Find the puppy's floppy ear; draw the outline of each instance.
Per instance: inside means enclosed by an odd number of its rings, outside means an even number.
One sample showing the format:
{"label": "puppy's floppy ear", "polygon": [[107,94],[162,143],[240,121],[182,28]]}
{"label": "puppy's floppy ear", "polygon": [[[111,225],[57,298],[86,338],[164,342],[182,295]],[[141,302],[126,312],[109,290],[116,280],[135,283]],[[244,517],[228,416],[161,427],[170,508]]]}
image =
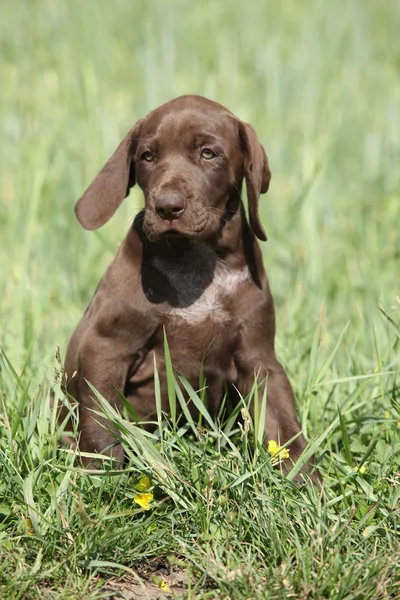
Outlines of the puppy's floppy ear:
{"label": "puppy's floppy ear", "polygon": [[249,209],[249,220],[251,228],[256,236],[262,241],[266,241],[267,237],[264,229],[261,223],[258,212],[258,202],[260,194],[268,191],[271,175],[267,157],[263,147],[259,141],[253,128],[249,123],[240,122],[240,134],[244,155],[244,174],[246,182],[247,193]]}
{"label": "puppy's floppy ear", "polygon": [[117,149],[78,201],[75,207],[75,212],[78,220],[85,229],[91,230],[98,229],[110,219],[135,183],[135,167],[133,157],[136,148],[142,121],[139,121],[130,131],[120,144]]}

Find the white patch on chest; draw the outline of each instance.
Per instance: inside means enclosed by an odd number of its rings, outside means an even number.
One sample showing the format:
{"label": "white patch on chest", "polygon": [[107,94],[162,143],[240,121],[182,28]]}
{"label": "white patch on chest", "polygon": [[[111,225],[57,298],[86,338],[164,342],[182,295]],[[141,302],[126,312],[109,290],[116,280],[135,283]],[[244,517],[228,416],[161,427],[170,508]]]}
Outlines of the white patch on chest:
{"label": "white patch on chest", "polygon": [[177,308],[173,309],[173,313],[186,321],[196,324],[201,322],[208,318],[216,322],[220,322],[229,320],[230,316],[226,306],[228,298],[234,294],[239,284],[249,279],[249,272],[247,267],[239,271],[231,272],[226,269],[225,265],[217,263],[212,283],[206,288],[198,299],[190,306],[183,308]]}
{"label": "white patch on chest", "polygon": [[250,279],[250,273],[247,266],[241,269],[229,270],[222,261],[213,259],[205,253],[197,256],[189,256],[178,263],[171,263],[159,257],[153,259],[153,265],[168,278],[170,284],[177,292],[180,306],[170,308],[168,312],[176,317],[194,325],[210,318],[213,322],[224,322],[230,319],[228,308],[228,300],[236,291],[240,284]]}

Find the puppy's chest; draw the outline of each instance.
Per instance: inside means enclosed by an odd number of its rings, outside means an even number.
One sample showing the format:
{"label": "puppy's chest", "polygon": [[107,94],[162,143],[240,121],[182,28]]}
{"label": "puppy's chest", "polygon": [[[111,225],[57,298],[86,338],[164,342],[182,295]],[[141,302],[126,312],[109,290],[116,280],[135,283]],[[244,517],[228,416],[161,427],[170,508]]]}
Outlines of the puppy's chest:
{"label": "puppy's chest", "polygon": [[240,269],[230,270],[222,261],[208,262],[199,260],[185,261],[175,264],[169,264],[157,258],[153,264],[164,274],[175,293],[173,303],[165,303],[163,309],[172,324],[194,326],[200,325],[204,327],[207,323],[214,328],[225,327],[234,317],[233,304],[232,300],[235,294],[239,292],[240,285],[249,279],[249,271],[246,265]]}

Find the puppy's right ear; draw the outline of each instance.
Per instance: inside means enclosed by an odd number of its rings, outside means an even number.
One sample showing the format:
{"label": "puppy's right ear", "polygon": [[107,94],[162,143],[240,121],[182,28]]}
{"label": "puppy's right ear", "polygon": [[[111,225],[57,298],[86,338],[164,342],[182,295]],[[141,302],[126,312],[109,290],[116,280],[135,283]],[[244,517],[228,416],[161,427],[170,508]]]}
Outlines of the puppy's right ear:
{"label": "puppy's right ear", "polygon": [[136,148],[142,121],[139,121],[131,130],[120,144],[117,149],[78,201],[75,207],[75,212],[78,220],[85,229],[92,230],[97,229],[106,223],[112,216],[135,183],[135,167],[133,158]]}

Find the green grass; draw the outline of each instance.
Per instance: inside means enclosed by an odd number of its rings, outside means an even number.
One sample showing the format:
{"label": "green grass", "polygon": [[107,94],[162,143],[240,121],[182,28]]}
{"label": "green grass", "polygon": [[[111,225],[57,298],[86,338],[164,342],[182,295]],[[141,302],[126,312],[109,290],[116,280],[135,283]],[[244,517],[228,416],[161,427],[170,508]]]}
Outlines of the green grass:
{"label": "green grass", "polygon": [[[400,4],[395,0],[248,2],[129,1],[3,1],[0,10],[0,293],[0,598],[110,598],[122,581],[133,589],[136,573],[146,581],[152,572],[167,578],[169,568],[185,578],[183,598],[231,598],[372,600],[400,597],[400,374],[400,280],[399,276],[400,170]],[[142,200],[137,189],[100,233],[83,232],[74,217],[73,204],[134,122],[160,103],[183,93],[199,93],[218,100],[255,127],[269,155],[273,177],[270,191],[260,202],[262,219],[270,240],[262,247],[277,307],[277,352],[288,372],[296,394],[300,418],[326,481],[323,494],[308,484],[300,489],[272,469],[270,456],[250,439],[262,436],[257,422],[246,435],[231,423],[209,424],[204,409],[201,426],[189,420],[187,427],[173,419],[153,434],[146,434],[112,414],[131,458],[126,473],[114,473],[110,465],[94,476],[77,467],[73,454],[59,445],[55,417],[49,409],[49,392],[60,366],[55,357],[57,345],[63,357],[68,339]],[[134,502],[135,486],[143,473],[151,476],[154,499],[146,512]],[[183,399],[172,382],[177,410]]]}

